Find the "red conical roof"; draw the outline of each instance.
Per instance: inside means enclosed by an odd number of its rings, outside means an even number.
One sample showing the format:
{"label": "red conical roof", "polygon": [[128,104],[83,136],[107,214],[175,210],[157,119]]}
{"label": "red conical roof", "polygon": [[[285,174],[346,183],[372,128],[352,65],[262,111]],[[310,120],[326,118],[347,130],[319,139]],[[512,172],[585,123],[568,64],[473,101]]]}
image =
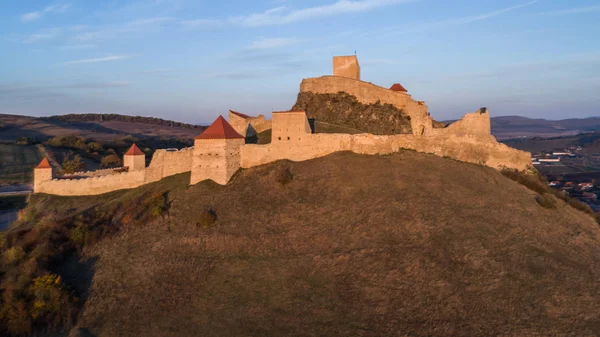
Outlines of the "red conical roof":
{"label": "red conical roof", "polygon": [[137,155],[145,155],[144,152],[143,152],[137,147],[135,143],[134,143],[125,154],[126,155],[136,156]]}
{"label": "red conical roof", "polygon": [[52,168],[47,158],[45,158],[34,168]]}
{"label": "red conical roof", "polygon": [[228,139],[245,138],[241,135],[220,115],[205,131],[194,139]]}
{"label": "red conical roof", "polygon": [[397,91],[407,92],[407,91],[401,84],[397,83],[394,83],[390,88],[390,90]]}

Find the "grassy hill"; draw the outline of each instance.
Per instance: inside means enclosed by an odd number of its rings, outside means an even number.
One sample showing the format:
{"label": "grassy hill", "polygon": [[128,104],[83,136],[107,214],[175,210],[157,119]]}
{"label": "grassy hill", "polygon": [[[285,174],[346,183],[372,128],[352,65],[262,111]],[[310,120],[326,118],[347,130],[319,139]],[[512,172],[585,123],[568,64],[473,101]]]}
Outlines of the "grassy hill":
{"label": "grassy hill", "polygon": [[79,136],[83,135],[88,138],[103,142],[113,141],[127,135],[142,139],[172,138],[186,140],[192,139],[203,131],[206,127],[193,125],[150,117],[129,116],[114,114],[76,114],[47,117],[35,117],[15,115],[0,114],[0,141],[15,141],[23,136],[41,142],[53,137],[74,135]]}
{"label": "grassy hill", "polygon": [[[410,151],[387,156],[371,156],[343,153],[298,163],[282,161],[238,172],[226,187],[206,181],[188,188],[189,174],[182,174],[134,190],[115,192],[97,197],[70,198],[35,195],[26,213],[29,219],[8,234],[9,242],[18,242],[51,216],[68,238],[77,238],[83,221],[94,239],[85,242],[79,253],[65,253],[60,262],[46,267],[63,276],[63,281],[84,303],[76,323],[81,336],[408,336],[562,336],[594,336],[600,334],[600,226],[589,216],[554,198],[549,204],[540,201],[540,196],[492,169]],[[150,201],[165,196],[164,212],[155,212],[164,204],[144,201],[150,196]]]}
{"label": "grassy hill", "polygon": [[570,136],[543,138],[538,137],[530,138],[505,140],[504,143],[512,147],[526,151],[533,152],[539,152],[544,151],[548,152],[557,151],[564,151],[565,148],[573,146],[582,146],[584,154],[600,154],[600,131],[596,131]]}

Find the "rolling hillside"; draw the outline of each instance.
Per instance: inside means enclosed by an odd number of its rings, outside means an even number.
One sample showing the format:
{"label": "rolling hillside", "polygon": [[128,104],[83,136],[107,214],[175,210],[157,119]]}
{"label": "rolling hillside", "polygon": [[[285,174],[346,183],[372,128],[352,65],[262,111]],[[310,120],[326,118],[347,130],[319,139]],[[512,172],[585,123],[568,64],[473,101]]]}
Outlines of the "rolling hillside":
{"label": "rolling hillside", "polygon": [[[37,224],[44,221],[43,209],[52,209],[55,216],[75,219],[79,229],[83,220],[95,224],[90,231],[106,228],[109,236],[84,248],[79,258],[55,268],[84,301],[73,334],[79,336],[280,336],[598,336],[600,329],[600,226],[593,218],[555,199],[555,204],[542,206],[536,193],[504,177],[493,169],[409,151],[387,156],[370,156],[342,153],[299,163],[282,161],[241,171],[225,187],[206,181],[188,188],[189,176],[184,174],[136,189],[97,197],[65,198],[35,195],[27,211]],[[141,195],[167,196],[168,212],[154,220],[133,221],[117,213],[142,203],[136,200]],[[13,231],[27,239],[29,223],[23,222]],[[101,220],[85,220],[95,214]]]}
{"label": "rolling hillside", "polygon": [[27,137],[39,141],[44,141],[52,137],[72,135],[81,136],[99,141],[111,141],[129,135],[139,138],[159,138],[163,137],[189,140],[201,133],[205,127],[192,125],[149,117],[140,117],[111,114],[101,115],[97,114],[69,115],[46,117],[35,117],[0,114],[0,141],[14,141],[21,137]]}
{"label": "rolling hillside", "polygon": [[594,117],[579,119],[549,120],[545,119],[534,119],[518,116],[500,116],[491,118],[491,122],[492,134],[499,139],[506,139],[524,137],[549,137],[570,136],[585,132],[600,130],[600,117]]}

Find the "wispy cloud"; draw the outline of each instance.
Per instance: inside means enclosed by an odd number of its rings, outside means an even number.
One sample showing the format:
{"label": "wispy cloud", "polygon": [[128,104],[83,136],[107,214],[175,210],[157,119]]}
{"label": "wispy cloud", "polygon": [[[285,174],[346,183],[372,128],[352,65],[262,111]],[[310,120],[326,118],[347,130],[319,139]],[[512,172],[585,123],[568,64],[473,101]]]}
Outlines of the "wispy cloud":
{"label": "wispy cloud", "polygon": [[25,43],[32,43],[40,41],[46,41],[51,40],[55,38],[61,33],[61,29],[59,28],[50,28],[48,29],[44,29],[32,34],[27,35],[23,38],[22,42]]}
{"label": "wispy cloud", "polygon": [[278,48],[295,44],[301,42],[302,40],[295,38],[264,38],[259,40],[253,41],[249,49],[269,49]]}
{"label": "wispy cloud", "polygon": [[580,7],[576,8],[571,8],[559,10],[549,11],[538,13],[538,15],[547,16],[558,16],[574,14],[600,12],[600,5],[595,5],[597,6]]}
{"label": "wispy cloud", "polygon": [[249,27],[254,27],[291,24],[315,19],[335,16],[344,14],[365,12],[380,8],[412,2],[419,0],[339,0],[331,4],[297,9],[293,9],[283,6],[276,7],[260,13],[254,13],[246,15],[230,17],[222,20],[216,19],[205,19],[182,21],[183,25],[189,28],[199,27],[216,26],[225,24]]}
{"label": "wispy cloud", "polygon": [[105,62],[115,61],[128,59],[133,57],[133,55],[113,55],[115,56],[110,56],[98,58],[83,59],[70,61],[59,64],[61,65],[65,65],[82,64],[92,63]]}
{"label": "wispy cloud", "polygon": [[48,6],[41,10],[31,12],[21,15],[21,21],[26,22],[32,22],[40,19],[43,15],[53,13],[64,13],[69,7],[70,9],[70,4],[57,4]]}
{"label": "wispy cloud", "polygon": [[220,26],[225,24],[225,22],[217,19],[199,19],[195,20],[185,20],[180,22],[180,23],[184,28],[191,29],[208,28],[212,28]]}
{"label": "wispy cloud", "polygon": [[129,86],[133,83],[129,81],[109,81],[103,82],[87,82],[75,83],[68,85],[61,86],[57,86],[54,88],[77,89],[101,89],[105,88],[124,87]]}
{"label": "wispy cloud", "polygon": [[422,32],[438,28],[442,28],[452,26],[457,26],[490,19],[500,16],[512,11],[538,3],[540,0],[534,0],[493,11],[475,15],[427,22],[408,25],[403,27],[394,27],[385,29],[381,31],[367,33],[362,35],[385,34],[396,34],[415,33]]}
{"label": "wispy cloud", "polygon": [[73,38],[74,41],[81,42],[87,42],[113,38],[127,34],[148,32],[160,29],[165,24],[173,20],[171,17],[149,17],[151,18],[146,18],[129,21],[121,24],[104,26],[93,30],[83,31],[86,29],[81,29]]}
{"label": "wispy cloud", "polygon": [[60,47],[63,50],[85,50],[97,48],[97,45],[93,44],[71,44]]}
{"label": "wispy cloud", "polygon": [[121,81],[97,81],[75,82],[66,84],[46,85],[33,85],[11,84],[4,84],[0,83],[0,97],[11,98],[20,98],[25,99],[29,98],[33,99],[38,98],[44,98],[66,96],[64,89],[102,89],[122,87],[130,86],[132,82],[119,80]]}

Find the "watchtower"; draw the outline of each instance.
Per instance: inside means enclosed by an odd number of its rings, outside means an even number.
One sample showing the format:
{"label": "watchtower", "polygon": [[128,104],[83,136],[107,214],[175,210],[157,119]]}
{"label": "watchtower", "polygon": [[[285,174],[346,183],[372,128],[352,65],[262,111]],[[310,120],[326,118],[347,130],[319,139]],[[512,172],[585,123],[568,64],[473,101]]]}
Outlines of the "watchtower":
{"label": "watchtower", "polygon": [[360,81],[360,67],[356,54],[351,56],[333,56],[333,76],[337,76],[355,79]]}
{"label": "watchtower", "polygon": [[195,137],[190,184],[195,184],[206,179],[210,179],[224,186],[240,167],[240,147],[245,144],[244,136],[240,135],[221,115],[200,135]]}
{"label": "watchtower", "polygon": [[144,170],[146,166],[145,161],[145,153],[140,150],[134,143],[124,155],[123,160],[124,167],[128,167],[130,172],[133,171]]}
{"label": "watchtower", "polygon": [[38,193],[40,190],[40,185],[44,182],[52,180],[53,176],[53,171],[51,166],[46,157],[34,168],[34,193]]}

